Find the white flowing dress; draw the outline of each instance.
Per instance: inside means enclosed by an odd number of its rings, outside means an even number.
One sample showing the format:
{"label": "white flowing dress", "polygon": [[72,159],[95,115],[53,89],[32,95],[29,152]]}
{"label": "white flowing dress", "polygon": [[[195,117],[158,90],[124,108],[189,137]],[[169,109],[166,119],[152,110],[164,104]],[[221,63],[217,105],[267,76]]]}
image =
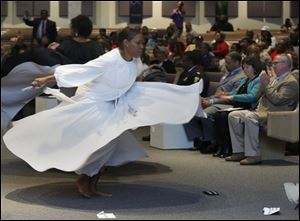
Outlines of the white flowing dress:
{"label": "white flowing dress", "polygon": [[103,165],[115,166],[145,157],[146,153],[127,130],[143,126],[161,123],[178,124],[186,123],[195,115],[199,102],[199,83],[189,86],[179,86],[171,84],[154,82],[135,82],[137,75],[137,69],[141,62],[139,58],[128,62],[122,58],[117,48],[83,65],[65,65],[57,67],[54,74],[59,87],[79,87],[75,96],[67,99],[55,108],[41,112],[18,121],[14,127],[7,131],[3,138],[8,149],[17,156],[24,160],[37,171],[44,171],[51,168],[67,171],[74,171],[79,174],[95,175]]}

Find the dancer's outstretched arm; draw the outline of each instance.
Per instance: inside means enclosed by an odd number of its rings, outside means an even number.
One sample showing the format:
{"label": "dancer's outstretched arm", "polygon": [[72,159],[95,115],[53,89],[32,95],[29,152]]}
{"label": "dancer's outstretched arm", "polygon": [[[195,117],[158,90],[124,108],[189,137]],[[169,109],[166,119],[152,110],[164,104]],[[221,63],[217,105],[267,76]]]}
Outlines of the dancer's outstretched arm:
{"label": "dancer's outstretched arm", "polygon": [[56,81],[55,76],[53,75],[48,75],[48,76],[36,78],[34,80],[32,83],[32,86],[38,88],[42,87],[47,84],[47,83],[52,81]]}

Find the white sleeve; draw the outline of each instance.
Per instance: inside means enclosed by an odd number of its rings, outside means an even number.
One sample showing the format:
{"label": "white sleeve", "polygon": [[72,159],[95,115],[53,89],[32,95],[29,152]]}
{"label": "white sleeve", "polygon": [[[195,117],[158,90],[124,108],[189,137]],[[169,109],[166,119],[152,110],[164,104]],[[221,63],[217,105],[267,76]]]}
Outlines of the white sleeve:
{"label": "white sleeve", "polygon": [[84,64],[75,64],[63,65],[56,68],[54,75],[56,79],[58,87],[77,87],[81,85],[85,84],[99,77],[106,72],[106,69],[110,66],[107,62],[107,59],[103,59],[100,57],[96,59],[95,59]]}

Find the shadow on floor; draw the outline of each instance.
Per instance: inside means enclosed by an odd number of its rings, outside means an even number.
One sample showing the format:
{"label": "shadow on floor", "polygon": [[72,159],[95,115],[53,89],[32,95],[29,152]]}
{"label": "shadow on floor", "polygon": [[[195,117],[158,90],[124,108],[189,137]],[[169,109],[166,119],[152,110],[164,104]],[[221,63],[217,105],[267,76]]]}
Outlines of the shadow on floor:
{"label": "shadow on floor", "polygon": [[169,209],[174,213],[179,212],[197,210],[207,210],[224,208],[230,206],[225,204],[227,197],[221,194],[213,197],[205,195],[201,192],[205,189],[182,185],[178,186],[170,186],[166,183],[158,183],[152,184],[108,182],[103,182],[98,184],[98,188],[105,192],[110,192],[114,195],[111,197],[102,197],[96,196],[90,199],[83,198],[78,192],[74,182],[61,182],[57,183],[51,183],[22,189],[18,189],[6,195],[5,198],[11,200],[27,204],[32,204],[50,207],[54,207],[84,210],[91,210],[100,211],[104,210],[108,211],[140,209],[163,209],[165,213]]}

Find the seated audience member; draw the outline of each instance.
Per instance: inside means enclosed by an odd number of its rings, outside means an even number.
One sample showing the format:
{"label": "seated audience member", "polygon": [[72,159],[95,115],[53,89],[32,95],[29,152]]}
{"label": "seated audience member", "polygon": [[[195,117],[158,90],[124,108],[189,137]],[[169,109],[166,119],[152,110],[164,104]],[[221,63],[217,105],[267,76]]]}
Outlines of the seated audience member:
{"label": "seated audience member", "polygon": [[18,55],[20,55],[28,51],[28,47],[25,43],[25,41],[24,36],[18,35],[20,36],[12,37],[9,39],[10,47],[5,50],[3,47],[3,53],[1,57],[1,78],[7,75],[8,72],[5,70],[9,70],[16,62]]}
{"label": "seated audience member", "polygon": [[144,46],[142,54],[140,58],[141,58],[142,66],[141,64],[138,68],[138,75],[136,79],[136,81],[143,81],[146,74],[144,73],[147,73],[146,70],[149,69],[150,63],[150,57],[146,52],[146,50]]}
{"label": "seated audience member", "polygon": [[100,28],[99,30],[99,34],[96,38],[97,42],[101,45],[101,48],[103,48],[104,52],[107,52],[111,50],[112,49],[112,45],[110,39],[106,34],[106,29],[104,28]]}
{"label": "seated audience member", "polygon": [[286,18],[285,21],[285,22],[281,27],[281,31],[286,32],[288,32],[292,30],[292,26],[293,26],[291,21],[290,18]]}
{"label": "seated audience member", "polygon": [[[220,84],[217,89],[216,94],[220,92],[228,92],[238,87],[239,84],[241,79],[245,77],[245,75],[241,67],[241,56],[239,53],[235,52],[231,52],[225,56],[225,62],[226,68],[228,72],[220,81]],[[206,102],[206,106],[209,106],[208,102],[207,104]],[[214,101],[209,101],[212,102]]]}
{"label": "seated audience member", "polygon": [[175,33],[177,30],[176,24],[173,22],[171,22],[168,27],[169,27],[174,30]]}
{"label": "seated audience member", "polygon": [[145,42],[145,48],[148,49],[153,50],[157,44],[157,37],[158,39],[157,35],[158,36],[157,32],[152,32],[152,33],[148,35],[148,39],[146,44]]}
{"label": "seated audience member", "polygon": [[242,56],[246,56],[248,47],[252,44],[256,42],[250,40],[249,38],[245,37],[246,38],[242,38],[239,42],[240,46],[241,46],[241,50]]}
{"label": "seated audience member", "polygon": [[274,59],[272,67],[267,74],[264,70],[260,75],[260,86],[257,95],[259,98],[258,106],[255,111],[244,110],[231,112],[228,117],[231,140],[232,143],[233,155],[226,157],[226,161],[239,161],[241,165],[251,165],[261,163],[261,150],[259,146],[259,126],[266,126],[267,122],[267,112],[286,111],[294,110],[298,103],[299,89],[297,80],[291,75],[290,71],[292,67],[292,62],[288,54],[280,54]]}
{"label": "seated audience member", "polygon": [[256,43],[255,44],[251,44],[247,49],[246,56],[254,55],[258,55],[259,54],[261,50],[259,45]]}
{"label": "seated audience member", "polygon": [[180,60],[183,55],[184,51],[185,51],[185,47],[183,43],[182,42],[178,40],[178,36],[175,34],[172,38],[171,42],[170,40],[169,42],[167,48],[168,46],[169,53],[169,57],[174,60],[175,65],[176,64],[176,60]]}
{"label": "seated audience member", "polygon": [[233,51],[237,52],[242,55],[242,48],[240,44],[238,43],[232,43],[230,47],[230,52],[234,52]]}
{"label": "seated audience member", "polygon": [[18,43],[14,45],[11,48],[9,53],[7,53],[1,62],[1,78],[5,77],[9,72],[12,68],[16,66],[16,63],[18,63],[20,57],[21,59],[25,56],[22,55],[28,51],[28,48],[26,44],[22,43]]}
{"label": "seated audience member", "polygon": [[267,40],[261,41],[259,42],[258,46],[260,47],[261,51],[265,52],[263,53],[268,53],[269,55],[269,51],[272,50],[271,45],[271,41],[270,41],[266,39]]}
{"label": "seated audience member", "polygon": [[261,28],[260,39],[255,43],[259,43],[258,44],[262,41],[268,40],[266,41],[271,41],[271,47],[273,48],[275,47],[277,42],[275,37],[273,36],[272,35],[270,31],[271,31],[271,28],[268,26],[264,26]]}
{"label": "seated audience member", "polygon": [[183,42],[185,46],[185,52],[186,50],[186,49],[188,46],[193,44],[194,42],[194,36],[192,34],[188,34],[185,36],[185,40]]}
{"label": "seated audience member", "polygon": [[186,21],[185,24],[185,30],[182,34],[181,37],[183,42],[185,43],[187,38],[188,38],[189,35],[192,38],[198,36],[197,32],[192,29],[192,25],[190,21]]}
{"label": "seated audience member", "polygon": [[143,64],[143,65],[148,67],[150,64],[150,56],[147,54],[146,49],[144,46],[143,51],[143,52],[141,56],[141,60]]}
{"label": "seated audience member", "polygon": [[255,43],[254,36],[254,31],[250,30],[247,30],[246,33],[246,38],[248,39],[249,45]]}
{"label": "seated audience member", "polygon": [[226,110],[226,108],[230,107],[248,109],[255,109],[257,102],[256,92],[257,93],[259,86],[259,77],[258,77],[262,70],[263,66],[258,56],[251,56],[245,58],[242,63],[242,65],[244,72],[247,77],[243,79],[237,89],[219,96],[220,99],[225,100],[232,101],[232,105],[215,105],[219,110],[215,113],[214,117],[215,121],[214,120],[215,137],[217,148],[217,152],[212,156],[217,156],[223,158],[231,154],[232,152],[229,130],[228,123],[228,115],[231,111]]}
{"label": "seated audience member", "polygon": [[286,53],[288,51],[293,51],[293,47],[291,41],[292,40],[288,37],[286,37],[284,38],[279,40],[278,43],[277,43],[275,48],[274,48],[270,51],[269,52],[270,55],[271,57],[273,61],[275,57],[279,54]]}
{"label": "seated audience member", "polygon": [[228,74],[223,77],[220,81],[220,84],[217,89],[215,95],[201,100],[201,104],[208,118],[200,118],[201,126],[200,132],[201,138],[203,144],[200,150],[203,153],[211,153],[216,151],[216,142],[213,135],[213,130],[214,114],[225,105],[231,105],[232,101],[220,98],[220,95],[234,91],[238,88],[242,80],[246,77],[244,72],[241,66],[241,59],[242,59],[240,54],[236,52],[230,52],[225,58],[225,63]]}
{"label": "seated audience member", "polygon": [[112,31],[109,36],[110,39],[112,44],[112,49],[118,47],[118,32],[116,31]]}
{"label": "seated audience member", "polygon": [[185,52],[182,58],[182,62],[184,69],[184,70],[181,74],[177,83],[179,85],[191,85],[195,83],[200,81],[200,79],[203,79],[203,89],[201,93],[201,97],[205,97],[208,90],[209,85],[209,81],[203,70],[202,63],[201,55],[199,51],[197,50],[193,50],[195,51],[191,51]]}
{"label": "seated audience member", "polygon": [[146,26],[143,26],[141,30],[144,40],[144,44],[146,45],[148,41],[150,35],[149,30],[150,29]]}
{"label": "seated audience member", "polygon": [[265,69],[271,66],[272,59],[271,58],[268,52],[268,43],[264,44],[264,42],[260,42],[262,43],[259,45],[255,43],[250,45],[248,48],[246,56],[259,56],[260,60],[264,67],[263,68]]}
{"label": "seated audience member", "polygon": [[196,50],[199,50],[202,58],[202,62],[204,67],[204,71],[209,71],[207,70],[213,66],[212,61],[212,59],[216,56],[211,52],[210,47],[208,43],[203,42],[201,43],[197,46]]}
{"label": "seated audience member", "polygon": [[[174,37],[176,34],[176,27],[174,23],[172,23],[166,28],[166,32],[163,35],[163,45],[165,45],[165,46],[169,44],[171,40],[171,42],[172,42],[174,38]],[[174,25],[171,25],[172,24]]]}
{"label": "seated audience member", "polygon": [[155,38],[153,38],[155,42],[155,46],[164,46],[165,42],[164,43],[165,30],[158,30],[155,32],[155,36],[152,36]]}
{"label": "seated audience member", "polygon": [[208,118],[201,118],[195,117],[188,123],[183,125],[188,139],[189,140],[194,140],[196,146],[201,140],[200,152],[205,153],[212,153],[216,151],[216,147],[215,143],[211,143],[211,136],[213,128],[213,117],[211,120],[210,117],[218,110],[214,107],[209,107],[221,101],[223,105],[230,102],[219,100],[219,96],[225,92],[229,92],[235,90],[239,86],[242,79],[246,77],[241,67],[241,55],[236,52],[232,52],[225,56],[226,64],[226,68],[230,72],[221,79],[219,85],[216,90],[216,92],[213,96],[201,99],[201,104]]}
{"label": "seated audience member", "polygon": [[220,64],[220,59],[218,57],[214,56],[213,57],[212,56],[209,64],[206,68],[205,66],[205,71],[208,72],[221,72],[225,74],[228,71],[226,70],[222,70]]}
{"label": "seated audience member", "polygon": [[292,51],[290,51],[286,53],[291,57],[292,61],[292,66],[291,73],[297,80],[299,83],[299,58],[298,54]]}
{"label": "seated audience member", "polygon": [[154,48],[153,53],[155,60],[151,61],[150,64],[157,64],[164,68],[164,70],[168,73],[176,73],[175,64],[169,59],[168,58],[168,54],[169,52],[167,48],[162,46],[158,46]]}
{"label": "seated audience member", "polygon": [[225,40],[226,36],[225,34],[220,32],[216,32],[215,35],[215,42],[212,44],[213,48],[212,53],[219,58],[222,59],[228,54],[229,50],[229,46],[226,42]]}
{"label": "seated audience member", "polygon": [[228,22],[228,17],[224,15],[220,15],[219,17],[216,17],[216,21],[214,25],[211,27],[210,31],[219,31],[217,32],[224,31],[229,32],[234,31],[233,25],[232,24]]}
{"label": "seated audience member", "polygon": [[261,62],[264,66],[264,69],[266,69],[270,67],[271,67],[272,63],[272,60],[269,54],[263,51],[262,51],[259,53],[259,57]]}
{"label": "seated audience member", "polygon": [[[159,66],[160,65],[153,64],[146,68],[141,72],[141,74],[138,79],[139,81],[156,82],[167,82],[167,78],[166,73],[163,67]],[[145,137],[149,137],[149,138],[151,137],[147,136]],[[146,141],[145,139],[142,140]]]}
{"label": "seated audience member", "polygon": [[169,51],[169,57],[173,59],[174,57],[179,56],[181,57],[184,51],[184,46],[183,42],[180,41],[181,32],[179,31],[178,30],[174,22],[171,22],[169,26],[167,27],[166,32],[164,36],[164,46],[167,46]]}
{"label": "seated audience member", "polygon": [[[15,67],[23,63],[30,62],[32,62],[42,66],[52,66],[56,64],[69,64],[72,62],[68,58],[64,56],[60,53],[54,50],[52,50],[48,48],[41,47],[37,48],[29,48],[28,50],[26,46],[23,46],[27,49],[23,51],[16,50],[13,54],[10,53],[11,57],[10,59],[1,64],[1,75],[5,76],[9,74]],[[22,80],[24,79],[20,79],[18,80]]]}
{"label": "seated audience member", "polygon": [[87,16],[83,15],[79,15],[71,20],[71,31],[72,37],[65,40],[55,49],[67,57],[75,64],[83,64],[102,55],[104,52],[103,48],[95,41],[91,40],[89,37],[92,31],[93,25],[91,20]]}
{"label": "seated audience member", "polygon": [[186,46],[185,51],[192,51],[196,49],[199,49],[200,45],[202,44],[204,39],[203,38],[200,34],[199,36],[195,36],[193,39],[193,40],[192,44],[187,45],[187,48]]}
{"label": "seated audience member", "polygon": [[10,43],[13,45],[18,45],[16,44],[20,45],[25,44],[25,37],[23,35],[19,35],[15,37],[11,37],[10,39]]}
{"label": "seated audience member", "polygon": [[294,51],[299,57],[299,34],[300,33],[296,32],[292,31],[294,32],[290,32],[289,38],[290,36],[292,46],[293,46]]}

